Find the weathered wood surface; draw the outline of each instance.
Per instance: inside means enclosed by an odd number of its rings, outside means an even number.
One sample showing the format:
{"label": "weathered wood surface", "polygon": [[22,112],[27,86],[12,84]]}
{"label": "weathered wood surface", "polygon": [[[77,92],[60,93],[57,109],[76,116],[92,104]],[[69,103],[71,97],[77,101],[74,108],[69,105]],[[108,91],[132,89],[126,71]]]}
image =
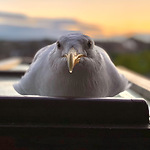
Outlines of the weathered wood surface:
{"label": "weathered wood surface", "polygon": [[150,79],[147,78],[139,74],[127,69],[127,68],[120,66],[119,65],[118,69],[123,75],[124,73],[124,75],[132,84],[131,90],[132,89],[147,99],[149,99],[150,101]]}
{"label": "weathered wood surface", "polygon": [[13,77],[0,77],[0,96],[19,96],[19,94],[14,90],[13,85],[15,83],[19,80],[19,78]]}

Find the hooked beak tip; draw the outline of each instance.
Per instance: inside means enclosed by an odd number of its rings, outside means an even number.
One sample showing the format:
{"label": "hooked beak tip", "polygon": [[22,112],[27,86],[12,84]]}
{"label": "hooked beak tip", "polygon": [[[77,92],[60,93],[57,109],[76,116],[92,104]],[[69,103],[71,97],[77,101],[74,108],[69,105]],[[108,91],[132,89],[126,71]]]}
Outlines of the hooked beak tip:
{"label": "hooked beak tip", "polygon": [[76,50],[74,48],[70,49],[70,51],[68,53],[68,54],[63,55],[67,58],[68,66],[70,74],[72,74],[74,66],[78,63],[79,63],[80,58],[85,56],[82,54],[77,54]]}

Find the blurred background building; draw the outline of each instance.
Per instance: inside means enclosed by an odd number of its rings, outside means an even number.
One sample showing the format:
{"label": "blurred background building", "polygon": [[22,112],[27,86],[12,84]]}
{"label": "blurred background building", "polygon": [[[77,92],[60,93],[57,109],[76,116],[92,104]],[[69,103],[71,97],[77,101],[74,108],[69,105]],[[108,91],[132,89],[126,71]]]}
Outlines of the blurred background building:
{"label": "blurred background building", "polygon": [[10,57],[33,57],[37,50],[43,47],[56,41],[60,36],[69,32],[81,32],[90,36],[94,39],[97,45],[104,48],[109,54],[116,65],[122,65],[130,69],[147,76],[150,77],[150,18],[149,20],[150,10],[149,8],[150,4],[150,0],[121,0],[123,1],[115,0],[109,0],[105,1],[99,0],[76,0],[72,1],[66,0],[42,0],[44,1],[36,0],[21,0],[23,1],[15,0],[6,0],[0,2],[0,60]]}

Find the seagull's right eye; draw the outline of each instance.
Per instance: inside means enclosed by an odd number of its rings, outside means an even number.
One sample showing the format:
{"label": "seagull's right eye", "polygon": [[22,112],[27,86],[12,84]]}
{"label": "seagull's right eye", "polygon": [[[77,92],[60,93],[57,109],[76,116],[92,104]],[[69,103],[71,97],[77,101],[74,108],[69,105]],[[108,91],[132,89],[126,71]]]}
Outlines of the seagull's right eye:
{"label": "seagull's right eye", "polygon": [[92,41],[89,40],[87,44],[89,49],[90,48],[92,47]]}
{"label": "seagull's right eye", "polygon": [[57,42],[57,46],[60,50],[61,46],[61,45],[59,41]]}

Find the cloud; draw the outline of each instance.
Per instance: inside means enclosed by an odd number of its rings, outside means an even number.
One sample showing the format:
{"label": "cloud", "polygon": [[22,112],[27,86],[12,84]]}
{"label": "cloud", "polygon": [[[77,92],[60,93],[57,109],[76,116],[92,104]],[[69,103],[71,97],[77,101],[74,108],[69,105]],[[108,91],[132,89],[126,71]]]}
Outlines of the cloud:
{"label": "cloud", "polygon": [[92,34],[90,35],[91,37],[93,32],[93,37],[94,37],[96,33],[96,36],[100,36],[101,32],[101,30],[95,25],[88,24],[72,19],[60,18],[54,19],[46,18],[33,18],[20,14],[14,14],[2,12],[0,12],[0,39],[11,40],[33,40],[37,39],[38,40],[42,39],[51,38],[56,39],[61,36],[61,35],[71,31],[72,32],[81,32],[86,34],[88,33]]}
{"label": "cloud", "polygon": [[0,12],[0,17],[6,18],[10,18],[21,19],[26,19],[26,16],[22,14],[9,13],[5,12]]}

